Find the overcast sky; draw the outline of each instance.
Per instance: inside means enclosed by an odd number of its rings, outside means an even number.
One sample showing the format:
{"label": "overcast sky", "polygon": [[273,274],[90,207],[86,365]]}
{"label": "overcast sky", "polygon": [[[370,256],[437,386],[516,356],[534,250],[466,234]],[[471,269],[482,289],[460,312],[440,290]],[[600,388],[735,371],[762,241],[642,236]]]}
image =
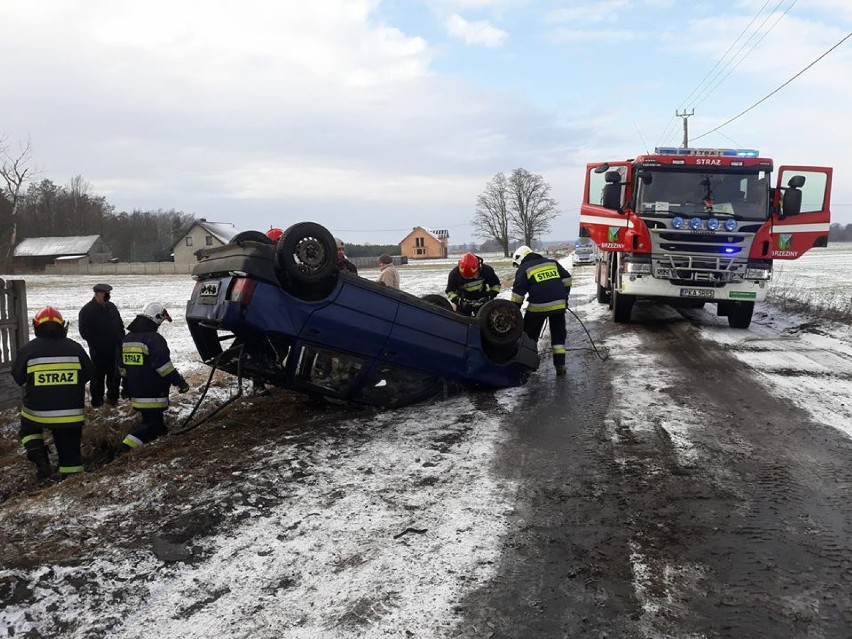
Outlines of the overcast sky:
{"label": "overcast sky", "polygon": [[852,3],[848,0],[599,0],[589,3],[542,0],[324,0],[312,3],[290,0],[146,0],[3,0],[1,54],[4,61],[0,129],[8,144],[30,139],[39,175],[63,185],[79,174],[119,210],[173,208],[249,230],[317,220],[351,243],[397,243],[414,225],[450,230],[451,244],[472,241],[475,199],[495,172],[523,167],[546,178],[562,211],[547,239],[576,238],[584,163],[632,157],[657,145],[679,145],[683,134],[676,109],[696,109],[688,124],[692,146],[754,147],[777,163],[835,166],[833,221],[852,224],[852,189],[850,185],[852,38],[844,43],[785,88],[719,132],[698,138],[775,90],[852,31]]}

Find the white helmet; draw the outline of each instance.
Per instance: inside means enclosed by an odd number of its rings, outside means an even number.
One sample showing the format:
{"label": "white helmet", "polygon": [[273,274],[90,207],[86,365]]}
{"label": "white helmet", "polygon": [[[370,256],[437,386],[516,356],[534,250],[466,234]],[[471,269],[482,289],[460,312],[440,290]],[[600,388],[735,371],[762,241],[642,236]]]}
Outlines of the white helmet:
{"label": "white helmet", "polygon": [[334,237],[334,240],[336,245],[338,249],[343,249],[345,248],[345,244],[343,240],[342,239],[338,237]]}
{"label": "white helmet", "polygon": [[517,268],[520,264],[524,257],[531,253],[532,253],[532,249],[525,245],[520,245],[515,251],[512,257],[512,266]]}
{"label": "white helmet", "polygon": [[159,327],[165,319],[171,323],[172,319],[163,304],[157,302],[153,302],[146,305],[139,315],[147,318],[155,322]]}

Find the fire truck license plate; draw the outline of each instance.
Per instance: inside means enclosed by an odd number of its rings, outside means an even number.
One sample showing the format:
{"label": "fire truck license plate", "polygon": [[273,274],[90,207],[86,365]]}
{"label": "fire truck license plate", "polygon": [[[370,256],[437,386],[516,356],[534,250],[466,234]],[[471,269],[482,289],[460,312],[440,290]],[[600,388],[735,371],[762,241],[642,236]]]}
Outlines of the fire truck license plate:
{"label": "fire truck license plate", "polygon": [[703,289],[681,288],[680,291],[680,296],[688,298],[705,298],[712,299],[714,296],[714,289]]}

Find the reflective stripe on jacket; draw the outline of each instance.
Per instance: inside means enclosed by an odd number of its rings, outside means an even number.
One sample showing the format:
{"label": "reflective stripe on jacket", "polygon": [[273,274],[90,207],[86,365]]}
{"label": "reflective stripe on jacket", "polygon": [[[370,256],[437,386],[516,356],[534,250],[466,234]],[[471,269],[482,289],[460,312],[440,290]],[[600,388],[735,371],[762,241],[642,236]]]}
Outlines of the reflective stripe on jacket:
{"label": "reflective stripe on jacket", "polygon": [[92,377],[94,370],[91,360],[81,345],[67,337],[36,337],[21,348],[17,354],[12,369],[12,378],[25,390],[20,414],[22,419],[41,425],[52,427],[81,424],[84,420],[85,385]]}
{"label": "reflective stripe on jacket", "polygon": [[501,289],[501,283],[493,268],[486,264],[480,264],[478,276],[472,279],[467,279],[462,277],[457,266],[453,268],[449,274],[446,292],[448,298],[452,303],[457,303],[459,298],[470,300],[478,300],[484,297],[491,291],[498,293]]}
{"label": "reflective stripe on jacket", "polygon": [[125,337],[122,344],[121,364],[122,374],[127,378],[127,390],[130,396],[132,407],[140,409],[166,408],[169,404],[168,396],[171,385],[182,386],[185,382],[170,360],[170,352],[165,338],[156,332],[157,325],[146,318],[137,317],[129,327],[131,331]]}
{"label": "reflective stripe on jacket", "polygon": [[512,290],[511,301],[521,304],[526,296],[528,300],[527,312],[540,313],[547,313],[564,312],[572,283],[571,275],[559,262],[544,257],[536,253],[529,253],[522,261],[517,270]]}

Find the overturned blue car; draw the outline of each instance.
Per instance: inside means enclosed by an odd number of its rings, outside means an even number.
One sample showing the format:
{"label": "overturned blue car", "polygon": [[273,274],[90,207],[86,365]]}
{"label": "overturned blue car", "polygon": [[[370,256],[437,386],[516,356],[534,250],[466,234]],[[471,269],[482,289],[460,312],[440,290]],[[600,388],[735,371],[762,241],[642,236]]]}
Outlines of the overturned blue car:
{"label": "overturned blue car", "polygon": [[203,362],[238,376],[312,395],[360,404],[395,407],[445,395],[457,388],[490,389],[521,385],[540,362],[534,343],[524,334],[520,309],[508,300],[494,299],[483,306],[475,318],[458,315],[441,295],[420,298],[338,270],[336,244],[330,232],[319,224],[304,222],[289,227],[275,243],[257,230],[237,234],[228,245],[203,251],[192,273],[196,283],[185,313],[189,329]]}

